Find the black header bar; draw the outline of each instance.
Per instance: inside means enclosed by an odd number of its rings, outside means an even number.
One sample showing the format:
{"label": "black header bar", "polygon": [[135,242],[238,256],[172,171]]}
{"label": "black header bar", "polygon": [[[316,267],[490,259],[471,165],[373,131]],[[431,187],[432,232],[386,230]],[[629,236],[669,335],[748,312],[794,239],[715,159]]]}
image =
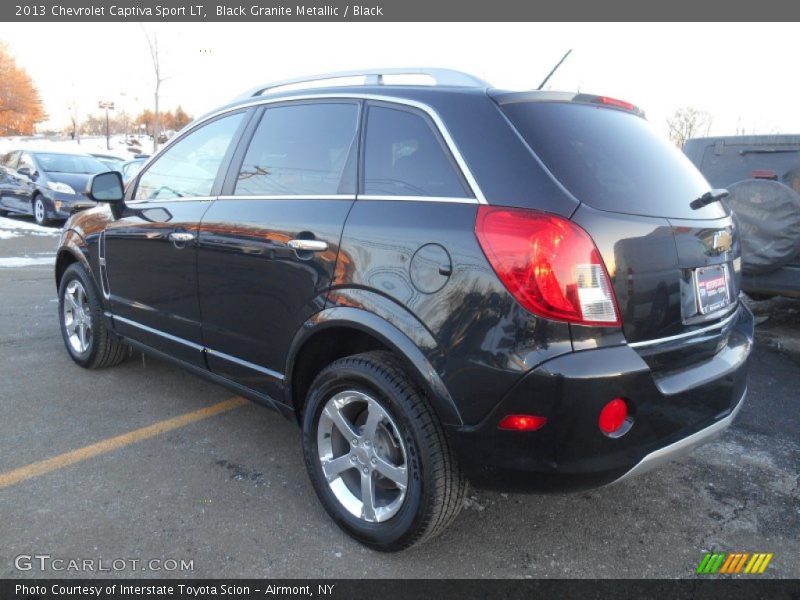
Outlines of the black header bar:
{"label": "black header bar", "polygon": [[[251,22],[293,21],[408,22],[599,21],[708,21],[800,21],[800,3],[781,0],[761,0],[757,3],[725,2],[718,0],[672,0],[666,1],[616,0],[363,0],[356,2],[341,0],[80,0],[3,0],[0,4],[0,21],[17,22]],[[676,22],[676,43],[685,44],[692,42],[681,36],[680,24]]]}

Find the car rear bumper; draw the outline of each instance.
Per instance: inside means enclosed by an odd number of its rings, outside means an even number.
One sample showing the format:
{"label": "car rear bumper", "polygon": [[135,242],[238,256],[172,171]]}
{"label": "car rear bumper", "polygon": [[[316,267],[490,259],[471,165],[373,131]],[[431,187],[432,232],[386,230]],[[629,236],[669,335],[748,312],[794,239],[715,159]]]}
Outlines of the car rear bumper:
{"label": "car rear bumper", "polygon": [[[647,356],[640,349],[625,345],[577,352],[554,358],[528,373],[478,426],[451,428],[448,436],[468,477],[478,486],[512,490],[557,491],[598,487],[639,474],[691,450],[727,429],[740,409],[746,392],[747,365],[753,341],[753,316],[743,304],[724,331],[706,333],[681,341],[677,349],[674,343],[658,356],[651,347]],[[626,398],[634,422],[629,431],[618,438],[607,437],[598,427],[598,416],[603,406],[615,397]],[[545,426],[531,433],[499,430],[498,422],[508,414],[531,414],[547,417]],[[686,357],[708,347],[714,349],[699,361]]]}

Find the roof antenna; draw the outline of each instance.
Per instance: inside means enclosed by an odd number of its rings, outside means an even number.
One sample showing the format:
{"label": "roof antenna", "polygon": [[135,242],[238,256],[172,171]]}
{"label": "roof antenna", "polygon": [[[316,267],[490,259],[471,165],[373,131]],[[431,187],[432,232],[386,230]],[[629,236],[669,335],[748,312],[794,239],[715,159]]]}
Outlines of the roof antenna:
{"label": "roof antenna", "polygon": [[537,90],[541,90],[547,82],[570,54],[573,51],[570,48],[544,79],[538,87]]}

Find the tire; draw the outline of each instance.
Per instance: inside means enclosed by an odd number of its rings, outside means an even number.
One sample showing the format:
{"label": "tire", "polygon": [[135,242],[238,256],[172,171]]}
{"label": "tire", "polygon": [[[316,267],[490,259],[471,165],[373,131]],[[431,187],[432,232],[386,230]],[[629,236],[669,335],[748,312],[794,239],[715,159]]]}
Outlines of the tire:
{"label": "tire", "polygon": [[92,369],[114,366],[123,361],[127,355],[127,347],[113,337],[105,325],[102,306],[98,293],[88,272],[78,263],[74,263],[66,269],[59,286],[59,319],[63,341],[72,360],[82,367]]}
{"label": "tire", "polygon": [[[458,515],[464,502],[467,486],[446,439],[443,429],[422,391],[409,376],[398,358],[386,351],[374,351],[339,359],[324,369],[315,379],[310,388],[303,417],[303,444],[306,466],[313,486],[324,508],[337,525],[357,541],[375,550],[386,552],[395,552],[423,542],[441,533]],[[368,497],[375,497],[374,510],[370,511],[363,501],[365,480],[372,491]],[[344,429],[350,431],[349,440],[343,435],[339,417],[344,417]]]}
{"label": "tire", "polygon": [[32,213],[36,223],[41,226],[47,226],[51,224],[51,220],[47,216],[47,205],[44,197],[40,194],[36,194],[32,200]]}
{"label": "tire", "polygon": [[769,300],[775,297],[773,294],[767,294],[751,292],[746,292],[751,299],[755,301],[764,301]]}
{"label": "tire", "polygon": [[742,249],[742,273],[747,274],[769,273],[791,262],[800,250],[800,194],[791,188],[778,181],[750,179],[734,183],[728,186],[730,195],[726,201],[735,214],[739,226]]}

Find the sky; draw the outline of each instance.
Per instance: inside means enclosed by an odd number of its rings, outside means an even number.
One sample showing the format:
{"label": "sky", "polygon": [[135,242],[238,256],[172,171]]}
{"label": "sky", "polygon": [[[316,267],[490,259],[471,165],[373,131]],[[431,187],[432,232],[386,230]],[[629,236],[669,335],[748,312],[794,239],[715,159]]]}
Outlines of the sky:
{"label": "sky", "polygon": [[132,114],[153,106],[154,76],[145,33],[158,36],[165,79],[161,91],[161,107],[167,110],[180,105],[190,114],[197,117],[260,83],[318,73],[371,67],[447,67],[469,72],[503,89],[534,89],[568,48],[573,51],[545,89],[588,92],[620,98],[640,106],[657,128],[666,134],[666,118],[678,108],[690,106],[712,114],[711,134],[762,133],[800,133],[799,82],[792,68],[800,53],[800,37],[795,24],[682,24],[416,23],[21,23],[2,26],[0,38],[39,88],[50,121],[43,125],[59,129],[69,122],[70,107],[77,105],[79,115],[98,114],[98,100],[114,100],[117,109]]}

